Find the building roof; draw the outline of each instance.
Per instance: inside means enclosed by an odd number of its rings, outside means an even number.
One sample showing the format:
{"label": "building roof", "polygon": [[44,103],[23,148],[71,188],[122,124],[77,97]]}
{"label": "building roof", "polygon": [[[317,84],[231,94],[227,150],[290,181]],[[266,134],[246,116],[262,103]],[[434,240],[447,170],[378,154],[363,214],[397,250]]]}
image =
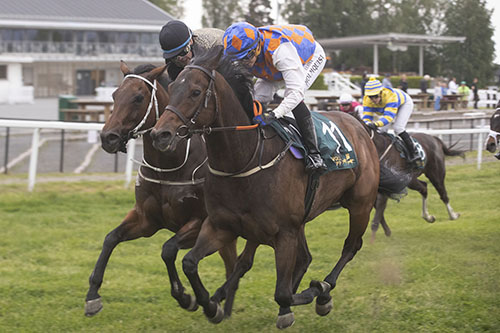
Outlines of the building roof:
{"label": "building roof", "polygon": [[340,38],[320,39],[318,41],[324,48],[332,50],[353,47],[357,47],[379,45],[384,45],[391,46],[395,45],[404,46],[422,46],[465,41],[465,37],[445,36],[436,36],[412,34],[392,33],[387,34],[373,35],[365,35],[345,37]]}
{"label": "building roof", "polygon": [[0,0],[0,27],[37,28],[84,29],[107,30],[113,29],[118,30],[135,30],[156,31],[167,22],[174,19],[171,15],[146,0]]}

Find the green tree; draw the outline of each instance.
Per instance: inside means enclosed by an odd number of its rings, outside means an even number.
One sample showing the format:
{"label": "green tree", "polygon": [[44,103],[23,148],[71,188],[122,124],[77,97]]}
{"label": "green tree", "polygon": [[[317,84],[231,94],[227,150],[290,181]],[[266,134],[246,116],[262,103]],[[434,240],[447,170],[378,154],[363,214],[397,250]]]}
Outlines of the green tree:
{"label": "green tree", "polygon": [[202,22],[203,27],[219,28],[224,30],[233,23],[242,20],[243,16],[242,12],[242,8],[237,0],[203,0],[202,5],[203,9]]}
{"label": "green tree", "polygon": [[493,30],[491,22],[491,18],[492,12],[486,8],[485,0],[450,0],[450,6],[446,12],[445,17],[446,28],[445,35],[462,36],[466,37],[465,43],[459,44],[450,44],[443,48],[442,57],[444,64],[445,74],[457,77],[458,81],[465,80],[470,83],[475,76],[483,83],[489,82],[492,78],[493,72],[493,61],[494,51]]}
{"label": "green tree", "polygon": [[269,25],[273,25],[273,20],[270,16],[271,12],[271,5],[270,0],[254,0],[249,3],[246,12],[244,16],[245,20],[250,23],[257,27],[262,26]]}
{"label": "green tree", "polygon": [[148,0],[152,3],[164,10],[170,14],[175,17],[182,17],[184,13],[184,0]]}

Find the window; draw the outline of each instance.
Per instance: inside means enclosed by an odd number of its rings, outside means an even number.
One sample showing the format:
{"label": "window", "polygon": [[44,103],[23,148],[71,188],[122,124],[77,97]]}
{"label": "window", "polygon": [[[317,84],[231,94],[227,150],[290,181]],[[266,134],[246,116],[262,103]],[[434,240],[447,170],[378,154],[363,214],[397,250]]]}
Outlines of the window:
{"label": "window", "polygon": [[7,65],[0,65],[0,80],[3,79],[7,79]]}

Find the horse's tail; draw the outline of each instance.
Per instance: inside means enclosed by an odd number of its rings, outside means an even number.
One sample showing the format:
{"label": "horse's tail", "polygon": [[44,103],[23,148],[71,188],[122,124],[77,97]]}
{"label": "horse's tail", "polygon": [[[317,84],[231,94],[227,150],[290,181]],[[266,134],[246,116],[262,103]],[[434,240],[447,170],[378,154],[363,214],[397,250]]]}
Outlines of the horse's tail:
{"label": "horse's tail", "polygon": [[380,193],[386,195],[390,198],[398,201],[407,194],[406,188],[412,179],[412,174],[398,170],[391,166],[386,163],[380,163],[380,181],[378,191]]}
{"label": "horse's tail", "polygon": [[454,143],[451,145],[447,147],[445,145],[441,139],[437,137],[435,137],[441,146],[443,153],[447,156],[459,156],[465,159],[465,152],[461,150],[451,149],[454,147],[458,144],[460,140],[458,140]]}

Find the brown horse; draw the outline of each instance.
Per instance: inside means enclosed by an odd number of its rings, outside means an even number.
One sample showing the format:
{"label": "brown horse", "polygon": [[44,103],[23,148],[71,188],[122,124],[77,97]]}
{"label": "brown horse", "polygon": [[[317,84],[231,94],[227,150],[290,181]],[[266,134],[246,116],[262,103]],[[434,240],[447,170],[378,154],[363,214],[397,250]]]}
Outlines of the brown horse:
{"label": "brown horse", "polygon": [[[106,236],[101,253],[89,280],[90,285],[86,298],[85,312],[88,317],[94,315],[102,309],[102,302],[98,291],[102,283],[105,268],[113,250],[120,242],[151,236],[161,229],[168,229],[176,234],[163,245],[162,256],[169,274],[172,295],[183,308],[194,311],[197,307],[194,297],[185,293],[175,266],[175,261],[178,250],[190,248],[194,245],[203,221],[207,215],[204,202],[203,184],[207,171],[205,146],[198,134],[189,140],[178,145],[177,149],[162,153],[154,149],[149,135],[143,135],[143,160],[140,166],[135,188],[136,203],[120,225]],[[102,148],[109,153],[124,151],[128,140],[147,132],[155,123],[168,103],[168,96],[164,88],[169,82],[168,77],[162,74],[166,66],[156,68],[151,65],[141,65],[132,73],[123,61],[120,69],[126,77],[113,95],[114,103],[113,113],[106,123],[101,134]],[[226,266],[227,275],[232,271],[236,258],[236,243],[228,243],[220,252]]]}
{"label": "brown horse", "polygon": [[[486,149],[491,153],[495,153],[497,149],[499,143],[500,135],[500,101],[499,101],[495,112],[490,119],[490,130],[488,138],[486,144]],[[494,156],[498,159],[500,159],[500,151]]]}
{"label": "brown horse", "polygon": [[[445,184],[445,156],[460,156],[464,157],[464,152],[451,149],[453,147],[446,147],[442,141],[437,137],[422,133],[413,133],[412,136],[417,139],[425,153],[427,161],[423,168],[417,168],[409,164],[400,154],[393,143],[393,139],[388,135],[371,129],[361,121],[364,126],[366,131],[369,132],[376,147],[379,155],[380,162],[389,169],[396,170],[406,173],[411,177],[408,187],[419,192],[422,197],[422,216],[427,222],[432,223],[435,221],[435,217],[428,212],[427,205],[427,198],[428,194],[426,182],[418,179],[421,174],[425,174],[439,194],[441,199],[446,206],[451,221],[459,218],[460,214],[455,212],[450,204]],[[371,227],[372,231],[372,242],[375,238],[375,234],[381,223],[386,236],[391,236],[391,231],[385,219],[384,214],[389,196],[379,193],[377,197],[375,208],[376,212],[372,221]]]}
{"label": "brown horse", "polygon": [[[183,259],[183,269],[193,288],[197,301],[204,309],[205,314],[212,322],[221,322],[224,313],[218,302],[225,297],[221,289],[211,299],[201,280],[197,268],[200,260],[241,236],[247,239],[247,246],[238,261],[231,279],[222,288],[240,278],[251,267],[255,250],[261,244],[269,245],[274,249],[277,272],[275,298],[280,307],[277,326],[282,329],[294,323],[294,316],[290,306],[310,303],[317,297],[317,312],[325,316],[332,307],[330,291],[335,287],[339,274],[362,246],[362,240],[377,193],[379,182],[379,163],[376,150],[369,136],[358,121],[344,113],[323,113],[326,117],[339,127],[354,149],[359,162],[355,168],[331,172],[320,176],[315,199],[307,217],[304,199],[308,181],[303,162],[286,153],[288,148],[270,127],[252,127],[250,119],[251,101],[250,86],[246,86],[246,98],[235,94],[238,88],[251,82],[251,78],[240,68],[240,64],[223,59],[219,63],[220,49],[213,49],[207,54],[200,57],[182,71],[176,81],[169,86],[170,104],[151,132],[155,147],[164,151],[170,151],[174,149],[193,133],[205,133],[210,173],[206,176],[205,189],[208,214],[195,245]],[[313,219],[337,202],[349,210],[349,231],[339,261],[322,282],[315,281],[310,288],[300,294],[296,294],[299,284],[311,261],[311,256],[305,241],[304,230],[305,223]]]}

